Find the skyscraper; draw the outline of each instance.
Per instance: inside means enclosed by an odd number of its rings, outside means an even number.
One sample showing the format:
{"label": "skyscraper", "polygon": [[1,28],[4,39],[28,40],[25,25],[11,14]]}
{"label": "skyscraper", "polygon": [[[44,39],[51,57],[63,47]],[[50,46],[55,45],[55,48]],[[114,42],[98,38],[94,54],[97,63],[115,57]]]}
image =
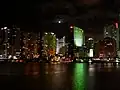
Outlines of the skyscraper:
{"label": "skyscraper", "polygon": [[13,26],[10,28],[9,28],[5,26],[6,27],[1,28],[3,36],[5,36],[3,38],[3,42],[2,40],[4,47],[4,57],[7,58],[10,56],[8,55],[15,56],[16,56],[16,51],[20,52],[20,29],[15,26]]}
{"label": "skyscraper", "polygon": [[89,38],[87,41],[86,46],[88,50],[88,55],[89,57],[93,57],[94,45],[94,39],[93,38]]}
{"label": "skyscraper", "polygon": [[117,32],[115,27],[112,23],[112,25],[106,25],[104,28],[104,38],[108,37],[113,38],[116,40],[117,40]]}
{"label": "skyscraper", "polygon": [[[57,39],[57,47],[56,47],[56,54],[63,54],[64,55],[65,54],[65,50],[63,50],[63,48],[65,49],[65,36],[63,38]],[[61,50],[62,49],[62,51]],[[63,51],[63,52],[62,52]]]}
{"label": "skyscraper", "polygon": [[104,28],[104,38],[110,37],[111,38],[115,40],[116,42],[116,50],[118,53],[119,49],[119,29],[117,21],[116,23],[115,23],[111,25],[106,25]]}
{"label": "skyscraper", "polygon": [[74,30],[74,25],[71,25],[69,28],[69,33],[67,37],[66,35],[66,43],[68,43],[67,48],[66,56],[67,55],[72,55],[73,57],[74,53],[74,50],[73,52],[74,48],[74,34],[73,36]]}
{"label": "skyscraper", "polygon": [[56,35],[54,33],[50,32],[46,33],[48,32],[45,32],[43,38],[42,37],[43,41],[43,55],[47,56],[51,55],[55,55],[56,53],[56,43],[57,45],[56,39]]}

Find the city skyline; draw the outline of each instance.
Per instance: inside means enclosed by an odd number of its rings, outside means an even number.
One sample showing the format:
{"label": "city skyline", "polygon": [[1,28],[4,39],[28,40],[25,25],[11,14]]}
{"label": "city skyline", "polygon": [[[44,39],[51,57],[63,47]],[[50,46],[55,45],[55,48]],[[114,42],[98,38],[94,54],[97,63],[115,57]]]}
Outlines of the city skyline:
{"label": "city skyline", "polygon": [[18,90],[16,89],[37,90],[120,90],[120,84],[119,86],[120,78],[120,0],[2,0],[0,3],[0,50],[0,70],[1,90],[3,88],[8,90],[8,88]]}

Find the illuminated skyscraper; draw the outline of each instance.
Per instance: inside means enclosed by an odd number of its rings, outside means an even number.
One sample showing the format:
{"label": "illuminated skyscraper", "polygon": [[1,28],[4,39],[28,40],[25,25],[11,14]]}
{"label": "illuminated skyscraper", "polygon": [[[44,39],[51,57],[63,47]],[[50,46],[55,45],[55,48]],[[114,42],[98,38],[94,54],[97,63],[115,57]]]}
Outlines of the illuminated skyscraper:
{"label": "illuminated skyscraper", "polygon": [[73,32],[74,36],[74,43],[76,47],[82,47],[84,44],[84,31],[83,30],[79,28],[74,26],[74,34]]}
{"label": "illuminated skyscraper", "polygon": [[[82,55],[83,57],[84,53],[83,55],[84,51],[83,53],[84,49],[84,45],[85,43],[84,38],[85,40],[84,35],[84,31],[80,28],[73,25],[72,25],[68,28],[70,28],[70,32],[69,33],[67,42],[68,44],[68,55],[77,56],[79,57],[79,55]],[[82,54],[80,53],[83,52]]]}
{"label": "illuminated skyscraper", "polygon": [[4,43],[3,41],[4,47],[4,57],[8,58],[9,55],[15,56],[16,54],[16,52],[20,52],[20,29],[15,26],[10,27],[12,28],[4,27],[0,29],[3,31],[4,39]]}
{"label": "illuminated skyscraper", "polygon": [[116,42],[116,51],[120,50],[119,49],[119,32],[118,23],[117,22],[111,25],[108,25],[104,27],[104,38],[105,38],[109,37],[114,39]]}
{"label": "illuminated skyscraper", "polygon": [[[57,47],[56,47],[56,54],[62,54],[65,53],[65,50],[63,50],[63,49],[65,49],[65,36],[63,38],[57,39]],[[63,53],[62,51],[64,51]],[[62,49],[62,51],[61,50]]]}
{"label": "illuminated skyscraper", "polygon": [[76,57],[84,57],[85,55],[84,47],[85,43],[84,38],[84,32],[81,28],[74,26],[74,34],[73,32],[74,40],[74,53]]}
{"label": "illuminated skyscraper", "polygon": [[74,34],[73,36],[74,30],[74,25],[71,25],[69,28],[69,33],[67,37],[66,35],[66,43],[68,43],[67,48],[66,56],[67,55],[72,55],[73,57],[74,53],[74,50],[73,52],[74,48]]}
{"label": "illuminated skyscraper", "polygon": [[94,42],[93,38],[89,38],[87,41],[86,46],[88,50],[88,55],[89,57],[93,57],[94,46]]}
{"label": "illuminated skyscraper", "polygon": [[106,25],[104,28],[104,38],[108,37],[113,38],[116,40],[117,40],[117,33],[116,29],[114,25]]}
{"label": "illuminated skyscraper", "polygon": [[46,33],[48,32],[44,33],[44,35],[42,39],[43,39],[43,55],[47,56],[51,55],[55,55],[56,53],[56,46],[57,44],[56,39],[56,35],[54,33],[50,32]]}

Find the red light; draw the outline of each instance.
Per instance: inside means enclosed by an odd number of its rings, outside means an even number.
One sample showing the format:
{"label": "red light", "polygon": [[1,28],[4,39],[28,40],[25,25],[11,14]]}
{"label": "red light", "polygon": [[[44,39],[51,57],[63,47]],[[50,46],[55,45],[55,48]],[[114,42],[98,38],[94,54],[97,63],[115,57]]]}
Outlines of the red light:
{"label": "red light", "polygon": [[115,23],[116,28],[118,28],[118,23]]}

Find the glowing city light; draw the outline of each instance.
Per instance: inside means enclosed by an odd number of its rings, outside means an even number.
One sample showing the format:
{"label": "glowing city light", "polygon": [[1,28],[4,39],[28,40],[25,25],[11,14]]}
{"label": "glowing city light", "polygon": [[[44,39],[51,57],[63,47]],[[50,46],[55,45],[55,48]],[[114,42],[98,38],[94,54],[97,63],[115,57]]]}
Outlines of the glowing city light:
{"label": "glowing city light", "polygon": [[118,28],[118,23],[115,23],[116,28]]}
{"label": "glowing city light", "polygon": [[61,23],[60,19],[58,22],[59,23]]}
{"label": "glowing city light", "polygon": [[74,26],[70,26],[71,30],[73,27]]}
{"label": "glowing city light", "polygon": [[49,33],[44,33],[47,34]]}
{"label": "glowing city light", "polygon": [[77,27],[74,27],[74,42],[77,47],[81,47],[83,44],[83,30]]}
{"label": "glowing city light", "polygon": [[15,56],[13,56],[13,59],[17,59],[17,57]]}
{"label": "glowing city light", "polygon": [[4,29],[7,29],[7,27],[4,27]]}
{"label": "glowing city light", "polygon": [[55,34],[51,32],[52,36],[53,35]]}
{"label": "glowing city light", "polygon": [[93,38],[89,38],[88,40],[93,40]]}
{"label": "glowing city light", "polygon": [[90,49],[89,53],[89,57],[93,57],[93,49]]}
{"label": "glowing city light", "polygon": [[8,59],[11,59],[12,57],[12,55],[10,55],[9,54]]}
{"label": "glowing city light", "polygon": [[76,64],[74,70],[75,68],[73,78],[73,89],[76,90],[79,88],[79,90],[84,90],[85,86],[85,82],[86,83],[84,79],[85,79],[86,75],[85,77],[86,73],[84,72],[85,68],[84,69],[85,65],[83,64]]}

